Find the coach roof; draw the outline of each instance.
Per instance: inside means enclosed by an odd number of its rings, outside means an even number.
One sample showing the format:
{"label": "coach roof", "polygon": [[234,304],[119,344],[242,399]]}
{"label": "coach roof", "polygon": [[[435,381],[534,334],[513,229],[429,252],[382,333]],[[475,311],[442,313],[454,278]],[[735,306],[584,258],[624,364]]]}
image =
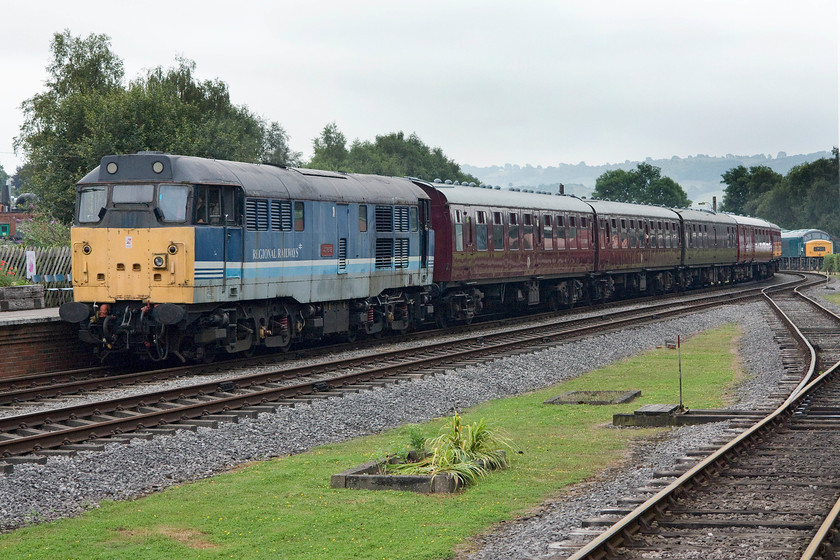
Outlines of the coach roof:
{"label": "coach roof", "polygon": [[679,219],[674,210],[663,207],[599,200],[590,200],[588,201],[598,214],[635,216],[650,219]]}
{"label": "coach roof", "polygon": [[558,196],[547,193],[532,193],[509,190],[501,190],[479,187],[471,187],[463,185],[445,185],[436,183],[431,185],[446,198],[447,203],[475,206],[514,208],[571,212],[592,213],[591,207],[583,201],[577,198],[569,196]]}
{"label": "coach roof", "polygon": [[303,200],[325,200],[343,203],[352,202],[386,204],[416,204],[419,199],[428,199],[427,195],[417,186],[407,179],[372,175],[352,174],[283,167],[265,164],[255,164],[149,152],[141,152],[134,155],[104,156],[99,166],[80,181],[78,185],[129,182],[155,182],[242,186],[247,196]]}

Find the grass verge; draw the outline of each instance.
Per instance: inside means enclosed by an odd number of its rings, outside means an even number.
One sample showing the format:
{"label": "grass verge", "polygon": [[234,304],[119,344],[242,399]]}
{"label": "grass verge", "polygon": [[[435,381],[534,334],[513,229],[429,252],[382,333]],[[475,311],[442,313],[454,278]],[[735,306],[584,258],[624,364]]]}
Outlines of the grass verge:
{"label": "grass verge", "polygon": [[[487,417],[493,425],[506,431],[513,441],[512,468],[493,473],[478,484],[457,495],[420,495],[406,492],[337,490],[329,488],[330,475],[396,450],[407,441],[409,430],[422,430],[428,437],[436,434],[444,422],[440,420],[343,443],[318,447],[311,452],[255,463],[226,474],[180,486],[131,502],[108,502],[80,516],[0,535],[0,557],[7,559],[155,559],[162,558],[207,559],[235,558],[262,559],[434,559],[452,557],[454,548],[496,522],[512,518],[624,457],[632,441],[656,433],[654,429],[608,429],[613,413],[629,412],[646,403],[677,403],[677,358],[675,350],[659,349],[609,366],[546,390],[483,404],[463,412],[465,423]],[[730,325],[700,334],[682,344],[683,397],[688,408],[722,407],[740,373],[736,351],[739,327]],[[543,401],[564,391],[641,389],[643,396],[632,403],[606,406],[572,405],[542,405]]]}
{"label": "grass verge", "polygon": [[836,305],[840,305],[840,294],[827,294],[823,296],[823,297]]}

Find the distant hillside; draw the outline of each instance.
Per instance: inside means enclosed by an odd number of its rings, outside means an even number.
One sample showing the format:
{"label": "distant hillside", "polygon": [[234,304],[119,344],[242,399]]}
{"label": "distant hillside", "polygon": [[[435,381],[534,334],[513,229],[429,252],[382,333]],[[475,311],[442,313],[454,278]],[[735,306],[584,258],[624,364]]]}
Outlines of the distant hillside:
{"label": "distant hillside", "polygon": [[[646,162],[661,168],[663,175],[671,178],[683,187],[694,204],[701,202],[711,203],[713,196],[717,196],[718,203],[722,200],[724,186],[721,182],[723,173],[739,165],[747,167],[762,165],[784,175],[794,166],[819,159],[832,157],[830,151],[788,156],[782,151],[775,157],[762,154],[750,156],[736,156],[729,154],[724,157],[712,157],[700,154],[683,158],[677,157],[655,160],[647,157]],[[636,168],[638,161],[632,162],[628,160],[623,163],[590,166],[582,162],[578,164],[561,164],[549,167],[506,164],[502,166],[480,167],[463,164],[461,170],[478,178],[485,184],[520,187],[556,192],[560,183],[564,184],[566,194],[589,197],[594,188],[596,179],[606,171],[618,169],[631,170]]]}

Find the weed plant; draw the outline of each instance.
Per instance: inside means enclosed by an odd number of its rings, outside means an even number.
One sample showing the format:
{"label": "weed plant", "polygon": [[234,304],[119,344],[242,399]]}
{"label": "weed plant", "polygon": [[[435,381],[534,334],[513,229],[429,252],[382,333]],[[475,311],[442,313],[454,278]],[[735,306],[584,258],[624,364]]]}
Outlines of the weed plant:
{"label": "weed plant", "polygon": [[506,456],[501,447],[512,448],[509,439],[498,430],[489,427],[484,418],[465,426],[460,415],[456,412],[448,421],[447,425],[437,437],[424,440],[418,447],[418,432],[410,432],[411,441],[409,445],[416,450],[425,453],[418,461],[384,465],[386,472],[397,474],[414,474],[435,476],[444,473],[449,473],[455,477],[456,487],[462,487],[472,484],[485,477],[489,471],[507,466]]}

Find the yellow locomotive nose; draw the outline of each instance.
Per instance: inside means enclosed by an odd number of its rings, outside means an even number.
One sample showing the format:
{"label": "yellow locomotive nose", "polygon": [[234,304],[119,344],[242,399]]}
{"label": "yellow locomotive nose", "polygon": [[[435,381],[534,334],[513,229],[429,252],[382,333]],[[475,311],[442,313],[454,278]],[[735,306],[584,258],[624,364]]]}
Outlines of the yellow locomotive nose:
{"label": "yellow locomotive nose", "polygon": [[192,228],[74,228],[71,233],[73,252],[74,297],[75,301],[102,302],[112,302],[121,300],[142,301],[148,300],[158,303],[193,303],[193,288],[192,282],[194,266],[193,258],[194,234]]}

